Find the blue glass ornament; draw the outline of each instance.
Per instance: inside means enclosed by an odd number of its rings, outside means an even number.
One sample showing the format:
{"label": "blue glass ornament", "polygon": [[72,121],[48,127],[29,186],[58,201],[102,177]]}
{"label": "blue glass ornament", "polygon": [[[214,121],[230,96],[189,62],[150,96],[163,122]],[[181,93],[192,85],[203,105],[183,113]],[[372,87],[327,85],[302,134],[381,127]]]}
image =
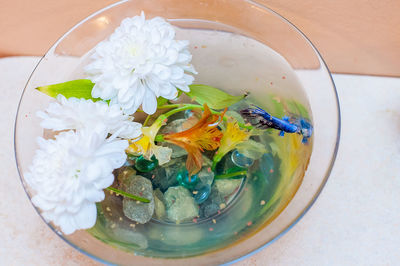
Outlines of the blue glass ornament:
{"label": "blue glass ornament", "polygon": [[196,189],[196,194],[194,195],[194,199],[197,204],[200,204],[206,201],[208,198],[211,192],[211,186],[208,184],[205,185],[201,187],[197,190]]}
{"label": "blue glass ornament", "polygon": [[148,160],[143,157],[144,156],[140,156],[135,160],[135,164],[134,166],[137,171],[145,173],[154,170],[158,165],[158,161],[154,155],[151,159],[152,160]]}
{"label": "blue glass ornament", "polygon": [[186,169],[179,172],[178,173],[176,177],[177,180],[180,185],[186,188],[191,190],[195,188],[195,187],[199,181],[197,174],[189,177],[188,171]]}
{"label": "blue glass ornament", "polygon": [[237,166],[243,168],[247,168],[254,164],[254,160],[250,158],[249,158],[235,150],[236,151],[232,152],[231,157],[232,162]]}

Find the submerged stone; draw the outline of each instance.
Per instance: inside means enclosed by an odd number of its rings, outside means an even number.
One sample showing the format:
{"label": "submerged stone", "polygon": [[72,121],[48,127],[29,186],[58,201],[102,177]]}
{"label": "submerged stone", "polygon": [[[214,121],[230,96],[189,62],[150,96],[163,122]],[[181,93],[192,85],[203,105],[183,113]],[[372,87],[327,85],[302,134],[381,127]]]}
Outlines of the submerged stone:
{"label": "submerged stone", "polygon": [[153,195],[163,202],[165,206],[165,200],[164,195],[158,187],[157,189],[153,190]]}
{"label": "submerged stone", "polygon": [[199,210],[198,206],[191,195],[190,191],[185,188],[181,186],[171,187],[164,194],[166,205],[167,218],[170,220],[178,223],[182,221],[189,220],[199,215]]}
{"label": "submerged stone", "polygon": [[[160,190],[157,190],[153,191],[154,203],[154,214],[153,216],[158,219],[162,219],[165,217],[166,213],[165,204],[164,206],[163,199],[159,197],[161,196],[159,195],[160,192],[162,196],[162,194]],[[159,193],[157,192],[159,191]]]}
{"label": "submerged stone", "polygon": [[[106,190],[105,193],[105,199],[102,201],[96,204],[97,205],[101,207],[100,211],[98,211],[99,215],[103,215],[105,219],[104,218],[104,223],[107,224],[119,223],[119,217],[123,217],[124,215],[122,209],[122,197],[117,195],[113,192]],[[99,219],[96,220],[99,221]]]}
{"label": "submerged stone", "polygon": [[166,164],[156,168],[155,170],[147,173],[143,173],[142,175],[148,178],[152,183],[155,188],[159,188],[164,193],[169,187],[178,185],[177,174],[183,169],[185,169],[185,161],[181,158],[177,159],[173,159]]}
{"label": "submerged stone", "polygon": [[125,229],[121,227],[117,226],[115,227],[108,230],[110,230],[109,234],[113,236],[114,239],[118,239],[118,241],[124,244],[124,249],[128,250],[129,251],[133,251],[137,249],[146,249],[148,246],[148,241],[146,237],[142,234],[129,229]]}
{"label": "submerged stone", "polygon": [[181,158],[172,159],[171,161],[164,165],[163,166],[165,169],[167,177],[174,177],[176,180],[176,176],[182,169],[186,169],[185,165],[186,163],[186,157],[179,157]]}
{"label": "submerged stone", "polygon": [[136,175],[136,170],[131,167],[127,166],[124,166],[114,171],[115,176],[117,176],[116,181],[118,188],[122,188],[122,184],[127,180]]}
{"label": "submerged stone", "polygon": [[210,169],[212,168],[205,166],[207,167],[203,167],[197,174],[199,181],[198,187],[201,187],[205,185],[210,185],[213,183],[214,179],[214,172]]}
{"label": "submerged stone", "polygon": [[203,160],[202,167],[208,168],[206,167],[211,167],[212,163],[212,162],[208,157],[203,155],[202,158]]}
{"label": "submerged stone", "polygon": [[143,176],[149,179],[152,183],[154,188],[158,188],[164,191],[168,188],[170,183],[172,183],[171,180],[168,179],[166,175],[166,170],[162,167],[157,167],[155,170],[147,173],[142,173]]}
{"label": "submerged stone", "polygon": [[215,185],[211,186],[211,191],[209,195],[207,200],[203,202],[200,206],[200,215],[205,217],[209,217],[216,214],[221,208],[221,204],[226,204],[224,198],[221,194],[215,187]]}
{"label": "submerged stone", "polygon": [[146,229],[149,237],[153,241],[161,242],[165,245],[172,246],[177,246],[178,248],[182,248],[182,245],[190,245],[197,244],[197,242],[202,240],[204,235],[204,229],[198,226],[168,226],[164,227],[158,226],[151,226]]}
{"label": "submerged stone", "polygon": [[183,127],[183,123],[187,121],[186,119],[178,119],[168,122],[168,124],[161,128],[160,133],[175,133],[180,132],[184,130]]}
{"label": "submerged stone", "polygon": [[230,195],[237,190],[238,190],[240,185],[242,181],[241,179],[219,179],[215,181],[214,185],[216,189],[220,194],[222,197],[226,197]]}
{"label": "submerged stone", "polygon": [[215,215],[220,210],[220,206],[219,205],[215,203],[213,203],[206,205],[203,209],[203,214],[205,217],[209,217]]}
{"label": "submerged stone", "polygon": [[178,158],[184,156],[186,156],[188,154],[186,150],[178,146],[167,142],[163,142],[161,145],[164,147],[167,147],[171,149],[172,151],[171,158],[173,159]]}
{"label": "submerged stone", "polygon": [[175,226],[169,228],[162,233],[165,235],[164,237],[161,241],[168,245],[177,246],[188,245],[192,245],[201,240],[203,236],[203,231],[199,228],[195,227],[195,228],[191,227]]}
{"label": "submerged stone", "polygon": [[124,197],[122,202],[124,215],[131,220],[142,224],[146,223],[150,220],[153,215],[154,211],[154,204],[153,191],[151,182],[147,179],[141,176],[134,175],[129,178],[125,179],[122,185],[122,189],[126,192],[138,196],[149,199],[151,203],[145,203],[125,197]]}

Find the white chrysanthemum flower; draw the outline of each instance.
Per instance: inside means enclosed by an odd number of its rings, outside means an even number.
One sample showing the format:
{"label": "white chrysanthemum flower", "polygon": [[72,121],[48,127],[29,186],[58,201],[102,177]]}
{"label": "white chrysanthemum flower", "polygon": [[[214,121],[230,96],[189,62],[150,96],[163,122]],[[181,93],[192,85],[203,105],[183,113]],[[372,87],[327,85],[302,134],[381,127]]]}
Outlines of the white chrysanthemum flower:
{"label": "white chrysanthemum flower", "polygon": [[26,181],[36,193],[31,201],[42,210],[43,217],[48,221],[52,221],[66,234],[70,234],[79,229],[86,229],[95,225],[97,214],[95,203],[103,200],[105,196],[103,190],[112,184],[114,179],[112,171],[122,166],[126,160],[125,150],[128,146],[128,140],[106,139],[107,131],[100,134],[95,132],[83,131],[76,132],[72,131],[62,132],[54,139],[46,140],[38,137],[38,143],[40,147],[36,152],[29,172],[25,174]]}
{"label": "white chrysanthemum flower", "polygon": [[58,95],[57,98],[58,102],[51,103],[46,110],[37,112],[38,116],[43,119],[40,125],[44,128],[56,131],[74,129],[79,130],[88,129],[92,131],[99,132],[107,131],[107,133],[114,134],[118,137],[131,139],[139,137],[141,134],[141,124],[131,120],[134,118],[123,113],[120,107],[116,105],[109,106],[106,102],[100,101],[94,102],[91,100],[72,98],[67,99],[62,95]]}
{"label": "white chrysanthemum flower", "polygon": [[197,74],[190,62],[192,57],[188,49],[189,41],[174,40],[175,34],[174,28],[162,18],[158,17],[146,21],[143,12],[140,16],[124,19],[121,24],[108,39],[98,44],[92,57],[93,62],[86,66],[85,70],[91,80],[95,85],[92,91],[92,97],[99,97],[105,100],[111,100],[111,104],[118,104],[128,114],[134,113],[140,105],[146,114],[152,114],[156,111],[157,105],[156,97],[162,96],[167,99],[174,99],[178,96],[177,88],[185,92],[189,91],[189,86],[195,78],[187,73]]}

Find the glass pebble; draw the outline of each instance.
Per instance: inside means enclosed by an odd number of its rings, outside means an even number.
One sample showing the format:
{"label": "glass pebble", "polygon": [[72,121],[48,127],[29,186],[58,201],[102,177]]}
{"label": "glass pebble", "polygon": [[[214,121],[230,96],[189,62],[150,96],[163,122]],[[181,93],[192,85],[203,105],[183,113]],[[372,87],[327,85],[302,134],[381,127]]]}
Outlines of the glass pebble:
{"label": "glass pebble", "polygon": [[195,202],[198,204],[200,204],[206,201],[208,198],[211,192],[211,186],[207,184],[208,185],[206,185],[202,187],[198,190],[197,189],[197,194],[194,195]]}
{"label": "glass pebble", "polygon": [[254,160],[245,156],[237,151],[236,149],[232,154],[231,157],[232,162],[237,166],[239,167],[246,168],[250,167],[254,162]]}
{"label": "glass pebble", "polygon": [[199,183],[201,183],[201,187],[202,186],[207,184],[210,185],[213,183],[214,179],[214,173],[211,169],[210,167],[203,167],[199,173],[197,174],[199,179]]}
{"label": "glass pebble", "polygon": [[135,165],[136,170],[137,170],[144,173],[149,172],[155,169],[158,165],[158,160],[157,160],[154,155],[150,160],[145,159],[143,156],[139,156],[141,157],[136,158]]}
{"label": "glass pebble", "polygon": [[197,174],[189,177],[188,172],[186,169],[179,172],[178,173],[176,177],[177,180],[180,185],[188,189],[194,189],[197,184],[199,180]]}
{"label": "glass pebble", "polygon": [[192,110],[187,110],[185,111],[184,112],[184,118],[187,119],[191,117],[192,115],[193,117],[193,113]]}

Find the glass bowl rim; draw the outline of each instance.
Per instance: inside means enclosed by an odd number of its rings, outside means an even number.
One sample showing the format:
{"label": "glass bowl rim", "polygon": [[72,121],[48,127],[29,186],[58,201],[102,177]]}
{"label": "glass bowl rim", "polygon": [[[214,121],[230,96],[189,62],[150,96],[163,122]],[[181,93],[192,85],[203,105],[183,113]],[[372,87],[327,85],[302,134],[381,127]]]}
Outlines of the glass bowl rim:
{"label": "glass bowl rim", "polygon": [[[335,144],[328,168],[326,169],[325,176],[320,185],[317,191],[309,202],[297,216],[282,230],[278,233],[270,240],[244,255],[243,256],[226,261],[223,265],[236,263],[257,253],[278,240],[297,224],[304,216],[314,204],[321,193],[327,182],[331,173],[336,160],[338,151],[341,134],[341,115],[339,98],[332,74],[321,54],[308,37],[295,25],[277,12],[265,5],[252,0],[241,0],[243,1],[256,6],[267,11],[280,19],[290,27],[294,29],[309,44],[328,73],[334,94],[334,99],[336,104],[338,124]],[[17,122],[20,111],[20,106],[28,85],[37,68],[48,53],[62,41],[69,34],[77,28],[97,15],[116,6],[129,2],[129,0],[122,0],[109,5],[91,14],[76,24],[54,42],[37,63],[28,78],[18,103],[14,126],[14,139],[13,143],[14,147],[14,156],[18,173],[22,186],[32,205],[39,216],[47,225],[50,229],[69,245],[83,254],[98,262],[108,265],[115,265],[110,262],[104,260],[82,249],[75,244],[69,241],[61,234],[54,229],[42,216],[37,207],[33,205],[31,198],[24,184],[22,173],[19,166],[16,145]]]}

